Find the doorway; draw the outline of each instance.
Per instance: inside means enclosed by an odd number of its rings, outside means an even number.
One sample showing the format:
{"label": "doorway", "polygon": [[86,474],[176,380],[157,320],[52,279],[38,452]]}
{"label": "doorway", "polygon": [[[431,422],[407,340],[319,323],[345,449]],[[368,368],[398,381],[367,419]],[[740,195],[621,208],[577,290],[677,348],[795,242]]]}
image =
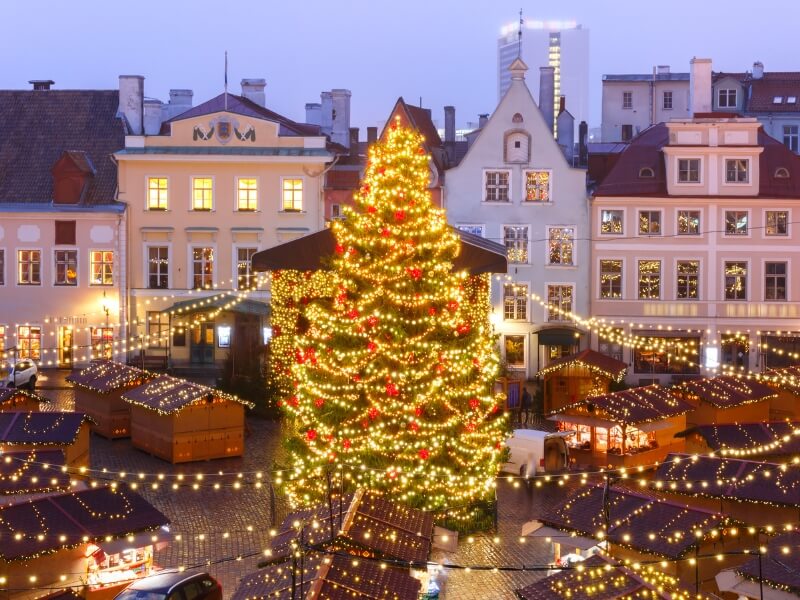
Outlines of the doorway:
{"label": "doorway", "polygon": [[60,365],[69,366],[74,363],[73,346],[74,345],[73,330],[72,326],[60,326],[58,329],[58,349],[59,355],[58,359]]}
{"label": "doorway", "polygon": [[192,364],[214,364],[214,323],[198,323],[192,329],[190,355],[190,360]]}

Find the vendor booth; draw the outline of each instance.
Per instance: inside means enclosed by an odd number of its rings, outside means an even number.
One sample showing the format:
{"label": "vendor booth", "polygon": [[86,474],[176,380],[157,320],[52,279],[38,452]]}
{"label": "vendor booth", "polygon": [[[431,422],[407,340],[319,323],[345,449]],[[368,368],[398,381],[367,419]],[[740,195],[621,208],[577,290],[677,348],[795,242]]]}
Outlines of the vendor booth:
{"label": "vendor booth", "polygon": [[0,411],[4,412],[13,411],[25,411],[32,412],[40,410],[40,403],[49,402],[49,400],[29,391],[19,388],[0,388]]}
{"label": "vendor booth", "polygon": [[51,449],[57,448],[63,452],[67,467],[74,469],[89,466],[89,443],[91,419],[82,413],[72,412],[9,412],[0,414],[0,452]]}
{"label": "vendor booth", "polygon": [[545,412],[551,412],[589,397],[608,393],[612,382],[622,382],[628,366],[623,362],[590,349],[586,349],[577,354],[556,360],[540,371],[537,376],[543,378]]}

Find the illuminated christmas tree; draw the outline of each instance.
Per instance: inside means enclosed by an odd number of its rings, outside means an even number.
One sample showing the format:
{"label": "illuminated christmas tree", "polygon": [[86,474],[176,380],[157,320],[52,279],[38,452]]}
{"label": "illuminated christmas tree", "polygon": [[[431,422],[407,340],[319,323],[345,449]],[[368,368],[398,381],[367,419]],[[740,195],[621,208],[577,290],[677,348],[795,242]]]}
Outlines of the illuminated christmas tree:
{"label": "illuminated christmas tree", "polygon": [[283,403],[297,428],[289,441],[290,469],[285,475],[285,486],[294,504],[304,505],[322,500],[328,492],[327,473],[332,473],[336,490],[341,476],[346,488],[363,487],[380,490],[396,500],[429,510],[458,509],[465,516],[478,503],[492,496],[508,423],[492,389],[499,363],[488,319],[488,276],[453,271],[453,260],[461,249],[458,234],[447,226],[444,211],[433,206],[428,188],[429,162],[419,134],[394,122],[385,141],[372,146],[363,184],[344,220],[333,223],[336,245],[324,297],[300,298],[305,305],[302,332],[295,337],[292,371],[295,390]]}

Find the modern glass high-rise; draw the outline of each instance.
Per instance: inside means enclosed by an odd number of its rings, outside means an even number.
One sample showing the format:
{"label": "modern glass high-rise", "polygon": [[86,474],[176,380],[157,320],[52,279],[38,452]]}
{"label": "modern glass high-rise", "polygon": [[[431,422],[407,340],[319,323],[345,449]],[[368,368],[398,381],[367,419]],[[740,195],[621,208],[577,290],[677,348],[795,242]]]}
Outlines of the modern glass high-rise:
{"label": "modern glass high-rise", "polygon": [[[553,106],[554,119],[559,113],[560,95],[566,97],[566,107],[574,117],[576,124],[589,119],[589,30],[573,21],[547,21],[523,19],[521,57],[532,71],[527,83],[535,100],[539,103],[539,78],[535,75],[539,67],[552,66],[555,71]],[[501,33],[498,39],[498,100],[503,97],[510,84],[511,76],[508,67],[519,54],[519,22],[513,22],[501,28]],[[576,135],[579,129],[575,126]]]}

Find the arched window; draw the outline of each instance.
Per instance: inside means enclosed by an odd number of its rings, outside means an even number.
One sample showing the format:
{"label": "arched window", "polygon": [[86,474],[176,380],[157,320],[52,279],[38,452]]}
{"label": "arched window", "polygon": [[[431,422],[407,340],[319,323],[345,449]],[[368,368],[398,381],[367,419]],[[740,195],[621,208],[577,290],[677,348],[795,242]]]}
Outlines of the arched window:
{"label": "arched window", "polygon": [[507,132],[505,136],[505,162],[514,163],[527,163],[530,159],[530,135],[525,131],[516,130]]}
{"label": "arched window", "polygon": [[516,124],[518,123],[522,123],[523,122],[523,118],[521,114],[519,113],[515,113],[512,118],[512,122]]}
{"label": "arched window", "polygon": [[774,176],[775,178],[779,178],[786,179],[790,177],[790,174],[787,168],[783,167],[778,167],[775,172]]}
{"label": "arched window", "polygon": [[655,176],[654,170],[650,167],[642,167],[639,171],[639,177],[642,178],[654,178]]}

